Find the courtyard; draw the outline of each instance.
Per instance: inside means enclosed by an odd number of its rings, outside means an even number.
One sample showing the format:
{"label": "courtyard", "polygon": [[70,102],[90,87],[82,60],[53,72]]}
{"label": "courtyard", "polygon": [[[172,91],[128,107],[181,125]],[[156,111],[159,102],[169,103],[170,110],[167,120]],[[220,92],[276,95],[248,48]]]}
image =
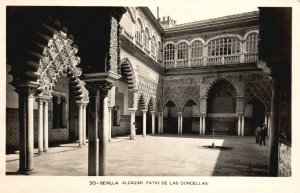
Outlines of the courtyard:
{"label": "courtyard", "polygon": [[[268,159],[269,155],[268,138],[266,146],[260,146],[256,144],[254,136],[236,137],[238,136],[216,136],[213,140],[212,136],[182,135],[155,135],[143,137],[138,135],[136,140],[128,140],[128,136],[114,138],[108,144],[108,159],[107,170],[109,176],[268,176]],[[79,149],[77,143],[68,143],[49,148],[48,152],[39,156],[36,148],[34,158],[34,170],[32,175],[41,176],[88,176],[88,144]],[[6,175],[17,175],[17,171],[19,166],[19,154],[6,154]],[[222,146],[228,148],[223,150],[203,147],[212,145],[213,141],[215,146]]]}

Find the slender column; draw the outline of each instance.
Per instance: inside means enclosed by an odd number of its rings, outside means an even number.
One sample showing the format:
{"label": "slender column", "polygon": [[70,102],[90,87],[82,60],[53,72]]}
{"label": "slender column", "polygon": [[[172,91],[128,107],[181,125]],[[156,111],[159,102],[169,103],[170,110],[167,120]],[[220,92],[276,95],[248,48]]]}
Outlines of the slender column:
{"label": "slender column", "polygon": [[241,126],[241,118],[239,114],[238,116],[238,136],[240,136]]}
{"label": "slender column", "polygon": [[95,88],[89,88],[89,94],[90,96],[88,108],[88,141],[89,139],[88,146],[88,175],[91,176],[96,176],[97,174],[97,143],[98,133],[99,113],[99,106],[100,108],[99,101],[99,91]]}
{"label": "slender column", "polygon": [[161,114],[161,134],[163,134],[164,130],[163,132],[164,128],[164,122],[163,111]]}
{"label": "slender column", "polygon": [[132,127],[134,122],[135,122],[135,114],[136,110],[134,109],[130,109],[131,113],[130,126],[130,139],[134,139],[135,137],[135,131]]}
{"label": "slender column", "polygon": [[26,150],[27,143],[26,145],[26,141],[27,121],[27,99],[28,95],[27,91],[23,90],[24,89],[17,88],[16,91],[18,92],[19,112],[19,172],[22,173],[26,173]]}
{"label": "slender column", "polygon": [[37,99],[38,105],[38,116],[39,114],[38,119],[38,152],[40,155],[43,151],[43,100],[41,99]]}
{"label": "slender column", "polygon": [[183,126],[183,117],[181,113],[180,120],[180,134],[182,134]]}
{"label": "slender column", "polygon": [[79,110],[78,117],[78,126],[79,138],[78,143],[79,141],[79,146],[81,149],[82,145],[83,137],[82,138],[83,132],[83,105],[82,103],[78,103],[78,112]]}
{"label": "slender column", "polygon": [[155,133],[155,111],[151,111],[152,117],[152,135],[156,134]]}
{"label": "slender column", "polygon": [[107,148],[108,138],[109,120],[109,116],[108,99],[107,92],[105,89],[103,97],[102,95],[101,98],[101,103],[103,103],[103,109],[102,107],[103,112],[103,116],[102,127],[99,128],[99,176],[103,176],[107,175]]}
{"label": "slender column", "polygon": [[267,126],[268,121],[268,117],[266,113],[265,116],[264,122]]}
{"label": "slender column", "polygon": [[158,112],[158,134],[161,134],[161,112]]}
{"label": "slender column", "polygon": [[242,115],[241,120],[241,136],[244,136],[244,115]]}
{"label": "slender column", "polygon": [[143,114],[143,137],[146,137],[146,116],[147,110],[142,110]]}
{"label": "slender column", "polygon": [[44,141],[43,139],[44,145],[44,152],[47,152],[48,150],[48,137],[49,139],[48,134],[48,100],[44,100],[44,133],[43,131],[44,137]]}
{"label": "slender column", "polygon": [[206,123],[205,114],[203,117],[203,123],[202,121],[203,127],[203,133],[205,136],[206,130]]}
{"label": "slender column", "polygon": [[27,106],[28,104],[27,111],[28,119],[27,126],[28,130],[27,137],[27,145],[26,162],[26,167],[28,171],[32,171],[33,170],[34,162],[33,164],[34,152],[34,109],[33,107],[34,103],[34,99],[33,92],[29,92],[28,99],[27,99],[28,101]]}
{"label": "slender column", "polygon": [[182,134],[182,112],[178,112],[178,134]]}
{"label": "slender column", "polygon": [[268,131],[268,138],[270,136],[271,128],[271,115],[269,112],[268,119],[268,125],[267,123]]}
{"label": "slender column", "polygon": [[82,125],[83,129],[83,145],[86,145],[86,108],[87,104],[84,104],[83,107],[83,127]]}
{"label": "slender column", "polygon": [[199,134],[202,135],[203,134],[202,121],[202,116],[200,114],[200,121]]}
{"label": "slender column", "polygon": [[108,122],[108,141],[111,141],[112,131],[112,107],[109,107],[108,110],[109,121]]}
{"label": "slender column", "polygon": [[269,142],[270,153],[269,158],[269,176],[277,176],[278,172],[278,137],[279,133],[278,122],[279,109],[278,102],[279,101],[278,96],[278,92],[276,86],[276,81],[274,81],[273,84],[272,92],[271,107],[271,124]]}

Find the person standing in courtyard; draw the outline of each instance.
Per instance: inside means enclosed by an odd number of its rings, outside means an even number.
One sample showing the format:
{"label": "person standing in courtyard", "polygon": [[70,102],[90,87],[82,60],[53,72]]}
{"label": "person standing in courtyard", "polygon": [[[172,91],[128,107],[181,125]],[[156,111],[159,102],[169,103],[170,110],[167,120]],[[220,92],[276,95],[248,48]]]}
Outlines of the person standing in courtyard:
{"label": "person standing in courtyard", "polygon": [[134,121],[131,127],[131,133],[130,140],[135,140],[136,130],[135,123]]}
{"label": "person standing in courtyard", "polygon": [[267,128],[265,122],[262,126],[260,137],[260,141],[259,144],[262,145],[262,142],[265,147],[265,138],[267,134]]}
{"label": "person standing in courtyard", "polygon": [[261,129],[257,123],[255,131],[256,143],[257,145],[260,141],[260,137]]}

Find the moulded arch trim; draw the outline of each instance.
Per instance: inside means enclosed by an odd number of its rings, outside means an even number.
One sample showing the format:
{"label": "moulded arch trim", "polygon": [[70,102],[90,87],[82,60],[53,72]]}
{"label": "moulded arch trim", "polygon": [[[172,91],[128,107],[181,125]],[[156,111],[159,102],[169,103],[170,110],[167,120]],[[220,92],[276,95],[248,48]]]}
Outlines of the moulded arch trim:
{"label": "moulded arch trim", "polygon": [[243,37],[237,34],[221,34],[223,35],[218,35],[211,38],[207,40],[205,45],[207,45],[211,42],[210,41],[221,38],[230,37],[234,37],[240,39],[238,40],[243,40]]}
{"label": "moulded arch trim", "polygon": [[171,99],[166,100],[163,104],[163,108],[165,108],[167,103],[170,102],[174,103],[177,109],[179,109],[179,105],[173,100]]}
{"label": "moulded arch trim", "polygon": [[253,103],[255,101],[259,101],[257,102],[261,103],[261,106],[262,104],[265,110],[266,111],[270,110],[270,109],[266,103],[259,97],[254,97],[252,98],[245,103],[245,107],[247,104]]}
{"label": "moulded arch trim", "polygon": [[186,100],[185,101],[183,104],[183,108],[181,109],[184,109],[185,108],[188,101],[192,101],[198,106],[199,106],[199,102],[190,97]]}
{"label": "moulded arch trim", "polygon": [[259,30],[252,30],[248,31],[244,36],[243,39],[246,40],[247,36],[253,33],[255,33],[259,34]]}
{"label": "moulded arch trim", "polygon": [[145,25],[142,18],[139,16],[136,17],[136,22],[140,22],[142,27],[143,32],[145,29]]}
{"label": "moulded arch trim", "polygon": [[191,44],[198,40],[201,41],[202,45],[205,45],[205,40],[202,38],[195,38],[191,40],[190,45],[193,45]]}
{"label": "moulded arch trim", "polygon": [[217,78],[213,81],[212,81],[210,85],[206,91],[206,92],[205,96],[208,97],[208,95],[211,90],[215,85],[216,83],[223,80],[224,81],[230,84],[234,89],[235,97],[239,96],[240,92],[239,94],[239,90],[237,86],[231,81],[227,79],[222,77],[223,78]]}
{"label": "moulded arch trim", "polygon": [[147,109],[147,105],[146,100],[143,93],[142,92],[138,98],[138,105],[140,105],[139,108],[140,106],[141,110],[146,110]]}
{"label": "moulded arch trim", "polygon": [[169,44],[175,45],[173,46],[176,47],[176,46],[175,42],[171,41],[167,41],[166,43],[165,41],[163,48],[164,48]]}
{"label": "moulded arch trim", "polygon": [[126,7],[127,10],[130,16],[133,23],[136,23],[136,19],[137,19],[134,11],[132,7]]}
{"label": "moulded arch trim", "polygon": [[151,96],[148,102],[149,110],[151,111],[155,111],[155,99],[152,97]]}
{"label": "moulded arch trim", "polygon": [[190,42],[186,40],[181,40],[177,42],[176,45],[177,47],[180,43],[184,43],[182,42],[187,43],[188,47],[190,44]]}
{"label": "moulded arch trim", "polygon": [[122,74],[122,70],[126,77],[127,81],[129,81],[128,84],[128,89],[137,89],[137,83],[135,73],[133,69],[133,67],[129,59],[127,58],[123,58],[122,60],[121,58],[120,64],[121,72]]}

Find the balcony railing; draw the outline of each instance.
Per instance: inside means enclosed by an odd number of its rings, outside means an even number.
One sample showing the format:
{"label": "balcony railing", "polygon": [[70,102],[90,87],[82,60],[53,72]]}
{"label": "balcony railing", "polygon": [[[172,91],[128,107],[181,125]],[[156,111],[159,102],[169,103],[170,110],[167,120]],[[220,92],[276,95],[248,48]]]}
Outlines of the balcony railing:
{"label": "balcony railing", "polygon": [[215,56],[199,58],[185,59],[179,59],[171,61],[165,61],[165,67],[166,69],[177,68],[199,67],[206,66],[211,66],[224,65],[233,64],[248,63],[257,62],[258,58],[257,52],[252,54],[237,55],[221,56]]}

